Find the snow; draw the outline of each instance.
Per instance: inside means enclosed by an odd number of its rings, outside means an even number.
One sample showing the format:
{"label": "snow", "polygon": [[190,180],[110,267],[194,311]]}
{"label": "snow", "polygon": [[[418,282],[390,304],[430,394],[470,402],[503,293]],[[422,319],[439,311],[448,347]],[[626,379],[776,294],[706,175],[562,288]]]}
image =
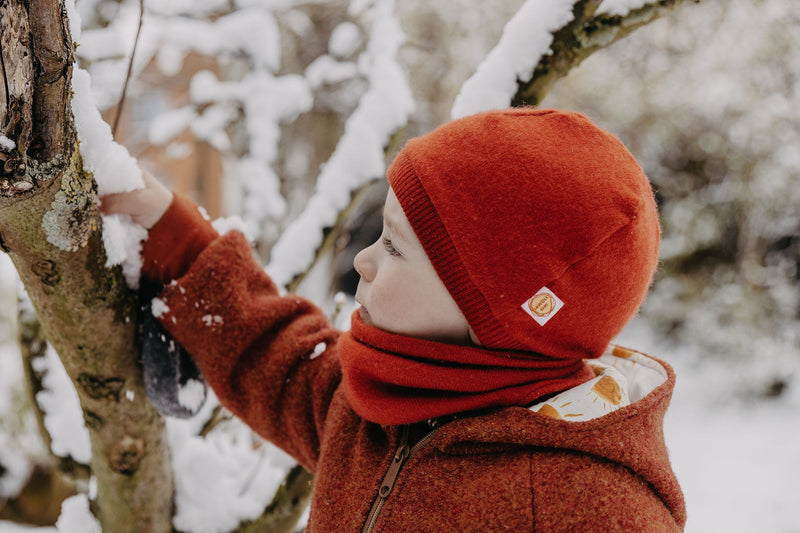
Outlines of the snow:
{"label": "snow", "polygon": [[223,318],[218,315],[214,315],[206,314],[201,319],[204,325],[209,327],[213,325],[214,326],[223,324]]}
{"label": "snow", "polygon": [[341,58],[346,58],[352,55],[356,50],[360,42],[361,32],[357,25],[351,22],[345,21],[336,26],[331,34],[328,47],[331,54],[336,57]]}
{"label": "snow", "polygon": [[288,457],[272,445],[261,441],[245,426],[237,420],[230,421],[204,438],[196,436],[198,419],[202,418],[185,420],[168,419],[167,423],[176,487],[175,499],[176,511],[173,523],[178,530],[196,533],[226,533],[234,529],[241,521],[256,518],[268,504],[288,470],[293,463]]}
{"label": "snow", "polygon": [[[97,184],[98,195],[131,191],[144,187],[141,171],[136,161],[125,148],[113,140],[111,129],[100,115],[91,91],[89,73],[77,67],[73,72],[72,84],[73,88],[72,109],[74,116],[84,168],[92,173]],[[131,221],[129,217],[117,215],[107,216],[103,215],[103,240],[106,247],[107,257],[106,267],[121,264],[127,284],[132,288],[137,288],[141,266],[140,243],[146,236],[146,230]]]}
{"label": "snow", "polygon": [[0,395],[0,463],[5,471],[0,478],[0,503],[5,498],[15,495],[25,484],[31,472],[32,466],[36,455],[41,455],[41,444],[37,448],[35,440],[30,438],[35,422],[32,416],[26,416],[18,411],[15,404],[25,393],[22,381],[23,372],[21,357],[13,345],[3,344],[0,348],[0,392],[5,393]]}
{"label": "snow", "polygon": [[81,463],[88,464],[91,458],[91,449],[88,432],[84,426],[82,412],[77,393],[60,360],[52,347],[48,346],[45,357],[35,360],[36,370],[45,372],[42,382],[45,388],[36,395],[37,402],[45,414],[44,422],[52,440],[51,449],[54,454],[63,457],[71,457]]}
{"label": "snow", "polygon": [[310,359],[314,359],[318,357],[323,354],[326,350],[327,349],[327,345],[325,342],[321,342],[316,345],[315,346],[312,353],[310,357]]}
{"label": "snow", "polygon": [[452,118],[458,118],[484,111],[508,107],[517,90],[517,80],[526,81],[532,76],[534,68],[542,56],[549,52],[554,32],[561,28],[573,19],[572,7],[574,0],[528,0],[508,23],[498,44],[478,67],[474,75],[465,82],[455,100],[451,113]]}
{"label": "snow", "polygon": [[631,11],[642,7],[649,3],[652,3],[652,0],[604,0],[596,11],[596,14],[605,14],[613,16],[625,16]]}
{"label": "snow", "polygon": [[9,138],[4,135],[0,135],[0,151],[10,152],[16,148],[16,142]]}
{"label": "snow", "polygon": [[151,311],[154,317],[159,318],[165,314],[169,312],[169,308],[165,302],[157,297],[152,299],[151,307]]}
{"label": "snow", "polygon": [[185,106],[180,108],[170,110],[163,113],[156,117],[150,124],[148,131],[148,137],[150,142],[155,145],[163,145],[181,133],[188,127],[197,116],[193,107],[189,106]]}
{"label": "snow", "polygon": [[73,90],[72,107],[85,170],[92,172],[97,183],[99,196],[112,193],[132,191],[143,187],[143,182],[141,172],[136,161],[123,146],[114,141],[110,126],[102,119],[91,91],[89,73],[82,69],[74,69],[72,82]]}
{"label": "snow", "polygon": [[325,84],[332,84],[351,79],[357,76],[358,72],[358,67],[355,63],[347,61],[338,61],[334,58],[328,55],[323,55],[314,60],[306,69],[305,76],[312,88],[317,88]]}
{"label": "snow", "polygon": [[109,216],[103,216],[103,240],[107,256],[106,267],[120,265],[128,287],[136,289],[139,282],[142,260],[140,255],[143,241],[147,238],[147,230],[139,224],[135,224],[128,215],[117,214]]}
{"label": "snow", "polygon": [[56,523],[56,531],[59,533],[101,533],[101,529],[100,525],[92,514],[89,507],[89,501],[86,495],[80,494],[65,500],[62,504],[62,511],[60,516]]}
{"label": "snow", "polygon": [[353,191],[370,180],[381,177],[385,173],[384,147],[392,134],[406,123],[413,108],[413,98],[403,71],[397,62],[396,55],[404,36],[395,17],[393,0],[378,0],[371,6],[372,30],[366,51],[359,57],[358,66],[367,77],[369,88],[346,123],[344,132],[333,154],[327,162],[317,180],[316,187],[303,212],[286,228],[273,248],[268,271],[278,285],[285,285],[312,263],[315,251],[322,242],[323,229],[334,225],[338,213],[348,205]]}
{"label": "snow", "polygon": [[194,379],[192,379],[178,389],[178,403],[192,412],[197,412],[202,405],[206,398],[206,388],[202,382]]}
{"label": "snow", "polygon": [[230,217],[224,217],[218,218],[212,221],[212,226],[218,233],[222,235],[230,231],[236,230],[242,233],[248,241],[253,242],[253,228],[248,225],[240,216],[232,216]]}
{"label": "snow", "polygon": [[82,35],[82,27],[81,18],[76,8],[75,0],[65,0],[64,4],[71,37],[76,42],[80,42]]}

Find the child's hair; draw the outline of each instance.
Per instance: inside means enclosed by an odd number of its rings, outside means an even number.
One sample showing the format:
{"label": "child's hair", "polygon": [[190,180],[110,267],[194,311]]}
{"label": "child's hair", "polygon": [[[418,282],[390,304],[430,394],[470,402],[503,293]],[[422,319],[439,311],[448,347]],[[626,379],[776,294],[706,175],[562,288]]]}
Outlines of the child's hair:
{"label": "child's hair", "polygon": [[439,275],[481,342],[485,347],[530,351],[560,358],[590,358],[599,356],[610,341],[636,313],[650,285],[657,261],[660,230],[653,194],[641,167],[618,139],[596,126],[584,115],[552,110],[518,109],[483,113],[450,122],[428,134],[409,141],[388,170],[388,180],[416,234]]}

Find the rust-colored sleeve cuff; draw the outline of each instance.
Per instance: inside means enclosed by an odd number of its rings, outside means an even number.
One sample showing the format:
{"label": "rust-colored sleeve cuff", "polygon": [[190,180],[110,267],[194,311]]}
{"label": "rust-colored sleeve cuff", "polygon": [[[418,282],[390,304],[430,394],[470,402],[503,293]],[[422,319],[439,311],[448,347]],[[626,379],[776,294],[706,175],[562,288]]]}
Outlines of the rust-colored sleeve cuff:
{"label": "rust-colored sleeve cuff", "polygon": [[172,202],[165,213],[149,231],[147,239],[144,243],[142,252],[143,258],[142,274],[155,281],[166,284],[186,273],[196,258],[207,246],[219,236],[208,220],[203,217],[197,205],[186,198],[174,193]]}

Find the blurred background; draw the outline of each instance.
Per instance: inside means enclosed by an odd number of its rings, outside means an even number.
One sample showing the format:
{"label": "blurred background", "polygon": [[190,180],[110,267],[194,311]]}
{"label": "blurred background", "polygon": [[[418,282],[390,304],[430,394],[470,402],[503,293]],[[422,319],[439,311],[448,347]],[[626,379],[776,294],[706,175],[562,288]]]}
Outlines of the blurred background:
{"label": "blurred background", "polygon": [[[687,495],[690,532],[800,532],[795,508],[800,501],[800,230],[800,7],[792,0],[733,0],[689,3],[587,59],[556,86],[541,105],[581,111],[623,140],[650,176],[659,202],[663,235],[657,280],[640,315],[618,341],[660,357],[677,368],[678,386],[665,431],[676,471]],[[204,206],[213,218],[235,217],[234,225],[248,232],[266,266],[283,231],[304,212],[321,171],[334,153],[351,117],[375,85],[369,61],[382,41],[372,30],[378,21],[369,1],[173,1],[147,4],[133,68],[116,135],[137,159],[172,187]],[[396,54],[414,100],[408,124],[389,146],[387,160],[406,140],[446,121],[460,87],[495,44],[523,0],[425,2],[405,0],[395,5],[395,15],[405,36]],[[0,505],[16,496],[45,454],[23,379],[16,337],[18,286],[13,268],[2,258],[0,327]],[[82,66],[90,71],[96,99],[109,123],[114,123],[139,20],[138,1],[78,0],[83,30],[78,51]],[[378,177],[359,193],[359,201],[334,233],[334,240],[298,289],[331,310],[337,293],[353,293],[357,278],[350,264],[355,253],[378,236],[385,186]],[[391,90],[383,94],[386,108],[398,105]],[[0,520],[0,532],[17,531],[13,523]]]}

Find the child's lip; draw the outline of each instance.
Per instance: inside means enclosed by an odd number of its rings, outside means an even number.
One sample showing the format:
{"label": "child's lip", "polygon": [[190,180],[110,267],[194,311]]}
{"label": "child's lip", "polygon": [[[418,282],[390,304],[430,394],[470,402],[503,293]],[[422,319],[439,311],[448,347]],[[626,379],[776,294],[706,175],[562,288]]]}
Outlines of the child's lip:
{"label": "child's lip", "polygon": [[362,305],[358,310],[361,321],[368,325],[372,325],[371,318],[366,308]]}

